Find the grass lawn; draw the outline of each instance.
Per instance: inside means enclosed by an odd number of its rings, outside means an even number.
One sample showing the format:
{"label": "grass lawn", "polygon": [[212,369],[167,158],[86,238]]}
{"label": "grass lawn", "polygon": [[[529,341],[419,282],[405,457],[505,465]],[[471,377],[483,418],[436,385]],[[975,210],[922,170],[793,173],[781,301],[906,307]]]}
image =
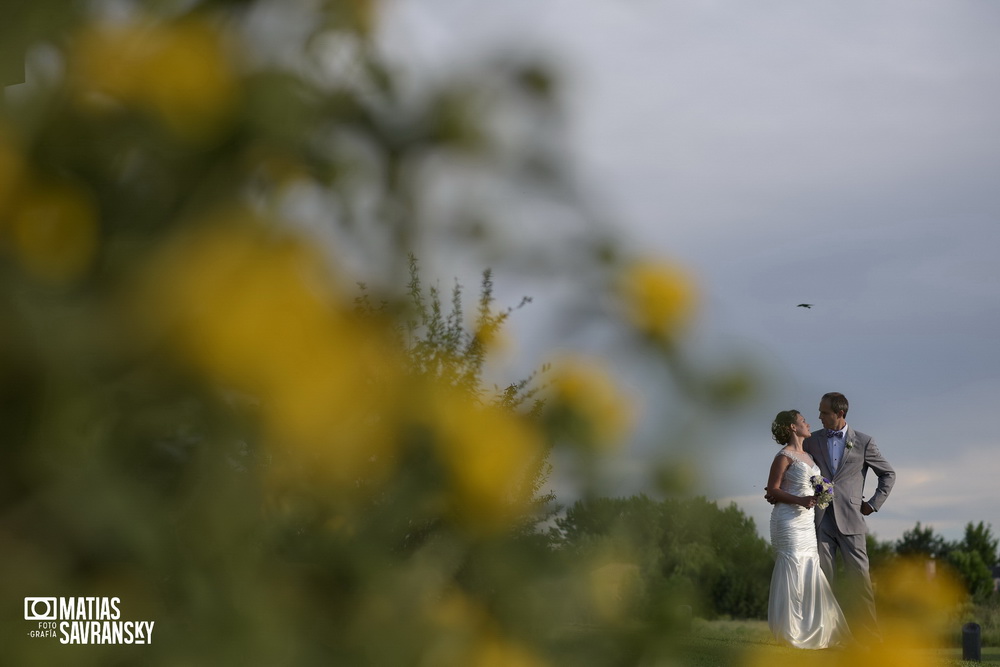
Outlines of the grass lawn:
{"label": "grass lawn", "polygon": [[[693,624],[690,636],[684,641],[677,664],[687,667],[738,667],[742,665],[764,666],[769,665],[798,665],[804,667],[811,665],[848,665],[852,667],[865,667],[857,662],[857,656],[837,651],[802,651],[778,645],[773,639],[764,621],[704,621],[696,619]],[[961,660],[962,654],[961,648],[927,652],[924,664],[939,665],[943,667],[973,667],[977,665],[1000,664],[1000,648],[989,647],[982,650],[982,662],[967,662]],[[877,664],[892,667],[896,664],[911,664],[902,660],[895,662],[880,659]]]}

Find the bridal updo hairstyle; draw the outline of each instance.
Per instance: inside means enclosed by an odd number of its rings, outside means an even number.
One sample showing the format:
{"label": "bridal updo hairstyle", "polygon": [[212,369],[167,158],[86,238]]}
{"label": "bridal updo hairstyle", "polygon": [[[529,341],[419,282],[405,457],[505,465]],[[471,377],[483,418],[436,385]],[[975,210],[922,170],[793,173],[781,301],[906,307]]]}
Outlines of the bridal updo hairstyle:
{"label": "bridal updo hairstyle", "polygon": [[800,414],[797,410],[780,411],[772,423],[771,427],[772,437],[779,445],[787,445],[791,439],[791,428]]}

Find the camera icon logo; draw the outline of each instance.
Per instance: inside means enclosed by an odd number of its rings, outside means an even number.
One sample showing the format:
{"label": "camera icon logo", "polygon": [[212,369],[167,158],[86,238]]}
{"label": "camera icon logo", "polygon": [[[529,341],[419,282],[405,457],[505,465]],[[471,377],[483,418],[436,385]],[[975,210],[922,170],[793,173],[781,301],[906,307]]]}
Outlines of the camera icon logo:
{"label": "camera icon logo", "polygon": [[58,605],[56,597],[24,597],[24,606],[25,610],[24,615],[25,620],[34,621],[46,621],[57,620]]}

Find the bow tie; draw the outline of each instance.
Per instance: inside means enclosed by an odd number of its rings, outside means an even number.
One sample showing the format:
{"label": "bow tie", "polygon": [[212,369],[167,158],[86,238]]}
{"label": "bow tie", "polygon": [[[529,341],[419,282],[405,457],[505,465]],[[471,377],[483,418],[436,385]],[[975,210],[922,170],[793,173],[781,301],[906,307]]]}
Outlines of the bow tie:
{"label": "bow tie", "polygon": [[828,438],[843,438],[844,434],[841,430],[833,430],[829,429],[825,432]]}

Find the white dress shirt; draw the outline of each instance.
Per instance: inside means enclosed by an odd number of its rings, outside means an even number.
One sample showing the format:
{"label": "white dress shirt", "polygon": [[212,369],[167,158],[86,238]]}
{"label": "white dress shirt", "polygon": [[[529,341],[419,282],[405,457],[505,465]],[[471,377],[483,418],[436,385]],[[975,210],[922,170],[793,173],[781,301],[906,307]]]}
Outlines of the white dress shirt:
{"label": "white dress shirt", "polygon": [[840,431],[839,436],[828,437],[828,444],[832,469],[830,473],[835,474],[837,471],[846,451],[846,437],[847,425],[845,424],[844,428]]}

